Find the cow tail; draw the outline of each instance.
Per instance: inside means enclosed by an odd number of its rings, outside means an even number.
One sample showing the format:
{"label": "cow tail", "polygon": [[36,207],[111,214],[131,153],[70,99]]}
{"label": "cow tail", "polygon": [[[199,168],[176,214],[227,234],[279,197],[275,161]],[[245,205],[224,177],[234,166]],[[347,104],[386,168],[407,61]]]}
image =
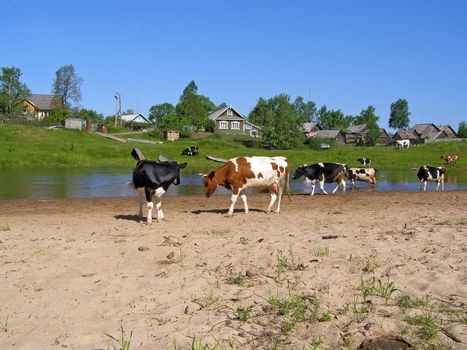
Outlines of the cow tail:
{"label": "cow tail", "polygon": [[287,172],[287,179],[286,188],[289,201],[292,201],[290,193],[290,174],[291,173]]}

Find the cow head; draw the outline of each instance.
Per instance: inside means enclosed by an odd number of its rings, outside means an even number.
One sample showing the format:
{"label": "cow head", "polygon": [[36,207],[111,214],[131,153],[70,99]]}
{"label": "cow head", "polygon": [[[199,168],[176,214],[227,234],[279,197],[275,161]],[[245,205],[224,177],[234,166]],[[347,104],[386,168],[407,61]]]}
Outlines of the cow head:
{"label": "cow head", "polygon": [[204,191],[207,198],[209,198],[215,191],[217,187],[218,183],[215,177],[215,171],[212,171],[208,174],[203,174],[204,182]]}
{"label": "cow head", "polygon": [[295,172],[292,177],[293,179],[297,179],[303,176],[305,176],[305,166],[301,166],[301,165],[296,168]]}
{"label": "cow head", "polygon": [[176,164],[176,169],[177,175],[174,180],[173,183],[175,185],[179,185],[180,183],[180,169],[182,169],[186,167],[187,165],[187,163],[183,163],[179,164]]}

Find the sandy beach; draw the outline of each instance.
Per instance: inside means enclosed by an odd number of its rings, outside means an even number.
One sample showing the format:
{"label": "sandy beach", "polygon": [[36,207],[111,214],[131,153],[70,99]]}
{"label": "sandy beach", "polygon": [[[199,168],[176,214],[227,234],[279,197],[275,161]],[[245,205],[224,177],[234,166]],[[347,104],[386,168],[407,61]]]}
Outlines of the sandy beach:
{"label": "sandy beach", "polygon": [[[329,195],[293,195],[290,202],[285,195],[281,214],[264,214],[270,196],[260,193],[249,196],[250,213],[246,216],[239,200],[233,217],[225,217],[230,197],[171,196],[163,198],[164,222],[150,225],[138,217],[137,198],[125,198],[28,201],[0,201],[0,349],[118,349],[118,344],[103,333],[119,338],[121,326],[126,340],[132,330],[131,349],[190,349],[193,338],[213,345],[217,340],[221,349],[305,349],[357,348],[362,342],[382,336],[399,338],[415,346],[442,345],[456,349],[467,349],[467,191],[424,192],[359,192]],[[420,315],[431,318],[436,334],[427,336],[426,327],[415,322]]]}

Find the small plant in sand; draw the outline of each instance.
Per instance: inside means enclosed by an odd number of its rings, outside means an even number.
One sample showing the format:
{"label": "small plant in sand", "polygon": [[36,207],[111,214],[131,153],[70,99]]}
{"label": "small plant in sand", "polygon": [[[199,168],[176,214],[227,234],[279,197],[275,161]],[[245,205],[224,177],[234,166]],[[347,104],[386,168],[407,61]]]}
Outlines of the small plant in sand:
{"label": "small plant in sand", "polygon": [[226,283],[235,285],[240,286],[244,286],[245,279],[244,276],[240,275],[235,275],[227,278]]}
{"label": "small plant in sand", "polygon": [[318,247],[315,251],[315,253],[314,253],[316,257],[321,257],[330,256],[330,251],[328,247],[326,246],[324,247]]}
{"label": "small plant in sand", "polygon": [[418,308],[427,305],[428,301],[428,298],[424,299],[418,298],[413,298],[408,295],[403,295],[399,297],[397,301],[397,305],[403,308]]}
{"label": "small plant in sand", "polygon": [[204,297],[200,298],[194,298],[192,301],[197,304],[201,306],[202,308],[206,308],[217,303],[220,299],[220,297],[215,295],[214,294],[212,290],[210,293],[211,294],[205,294]]}
{"label": "small plant in sand", "polygon": [[234,313],[236,319],[240,320],[241,322],[245,322],[249,320],[251,316],[251,307],[241,308],[243,307],[237,307],[237,308]]}
{"label": "small plant in sand", "polygon": [[282,253],[279,253],[277,256],[276,271],[276,279],[279,280],[281,276],[287,269],[289,265],[288,266],[288,262],[287,258],[282,255]]}
{"label": "small plant in sand", "polygon": [[435,322],[431,313],[425,312],[425,313],[413,316],[406,316],[405,320],[409,325],[418,326],[417,332],[416,332],[418,336],[424,343],[432,340],[436,338],[438,334],[439,329]]}
{"label": "small plant in sand", "polygon": [[124,326],[120,326],[120,339],[118,339],[111,335],[107,333],[103,333],[117,344],[115,345],[117,346],[113,345],[111,346],[116,350],[130,350],[130,344],[133,333],[133,331],[131,331],[128,339],[125,339],[125,333],[123,327]]}
{"label": "small plant in sand", "polygon": [[318,350],[321,345],[323,345],[323,341],[320,335],[319,336],[313,337],[311,341],[310,342],[310,350]]}
{"label": "small plant in sand", "polygon": [[[212,335],[213,340],[213,344],[212,345],[206,341],[202,338],[197,339],[196,336],[193,336],[191,344],[190,350],[221,350],[228,349],[224,346],[226,345],[221,344],[220,340],[213,336]],[[173,346],[172,350],[184,350],[188,348],[184,347],[183,347],[177,344],[176,340],[174,340]],[[235,349],[235,344],[233,341],[229,341],[228,346],[229,349]]]}
{"label": "small plant in sand", "polygon": [[7,315],[5,319],[5,321],[0,324],[0,330],[4,332],[8,332],[8,324],[10,315]]}
{"label": "small plant in sand", "polygon": [[394,292],[398,290],[395,286],[394,282],[389,282],[389,279],[386,283],[381,281],[381,279],[374,277],[369,281],[365,281],[362,276],[360,285],[360,289],[362,292],[364,300],[370,295],[373,295],[383,297],[387,302],[391,297]]}
{"label": "small plant in sand", "polygon": [[9,231],[10,229],[9,225],[7,224],[5,225],[0,225],[0,231]]}
{"label": "small plant in sand", "polygon": [[365,262],[363,268],[361,269],[365,272],[371,273],[375,272],[376,269],[380,267],[379,262],[378,264],[377,257],[375,256],[370,256]]}

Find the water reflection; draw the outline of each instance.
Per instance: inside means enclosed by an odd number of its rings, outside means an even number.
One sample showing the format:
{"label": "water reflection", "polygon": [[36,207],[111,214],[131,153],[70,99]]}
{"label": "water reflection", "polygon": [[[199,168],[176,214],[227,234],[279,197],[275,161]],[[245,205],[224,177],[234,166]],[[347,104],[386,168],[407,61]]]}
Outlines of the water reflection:
{"label": "water reflection", "polygon": [[[64,169],[0,169],[0,199],[41,199],[66,198],[115,197],[135,196],[135,192],[127,185],[131,180],[131,171],[127,170]],[[359,181],[353,189],[348,181],[348,190],[353,191],[419,191],[419,185],[416,171],[391,171],[378,173],[378,184],[374,187]],[[202,177],[196,175],[181,175],[181,186],[171,186],[166,195],[203,195]],[[444,190],[467,190],[467,174],[463,172],[449,171]],[[291,180],[291,191],[298,193],[311,193],[311,184],[306,183],[302,180]],[[215,194],[229,194],[226,189],[219,187]],[[426,189],[432,191],[436,188],[436,183],[429,183]],[[325,184],[326,191],[330,191],[336,186],[333,184]]]}

